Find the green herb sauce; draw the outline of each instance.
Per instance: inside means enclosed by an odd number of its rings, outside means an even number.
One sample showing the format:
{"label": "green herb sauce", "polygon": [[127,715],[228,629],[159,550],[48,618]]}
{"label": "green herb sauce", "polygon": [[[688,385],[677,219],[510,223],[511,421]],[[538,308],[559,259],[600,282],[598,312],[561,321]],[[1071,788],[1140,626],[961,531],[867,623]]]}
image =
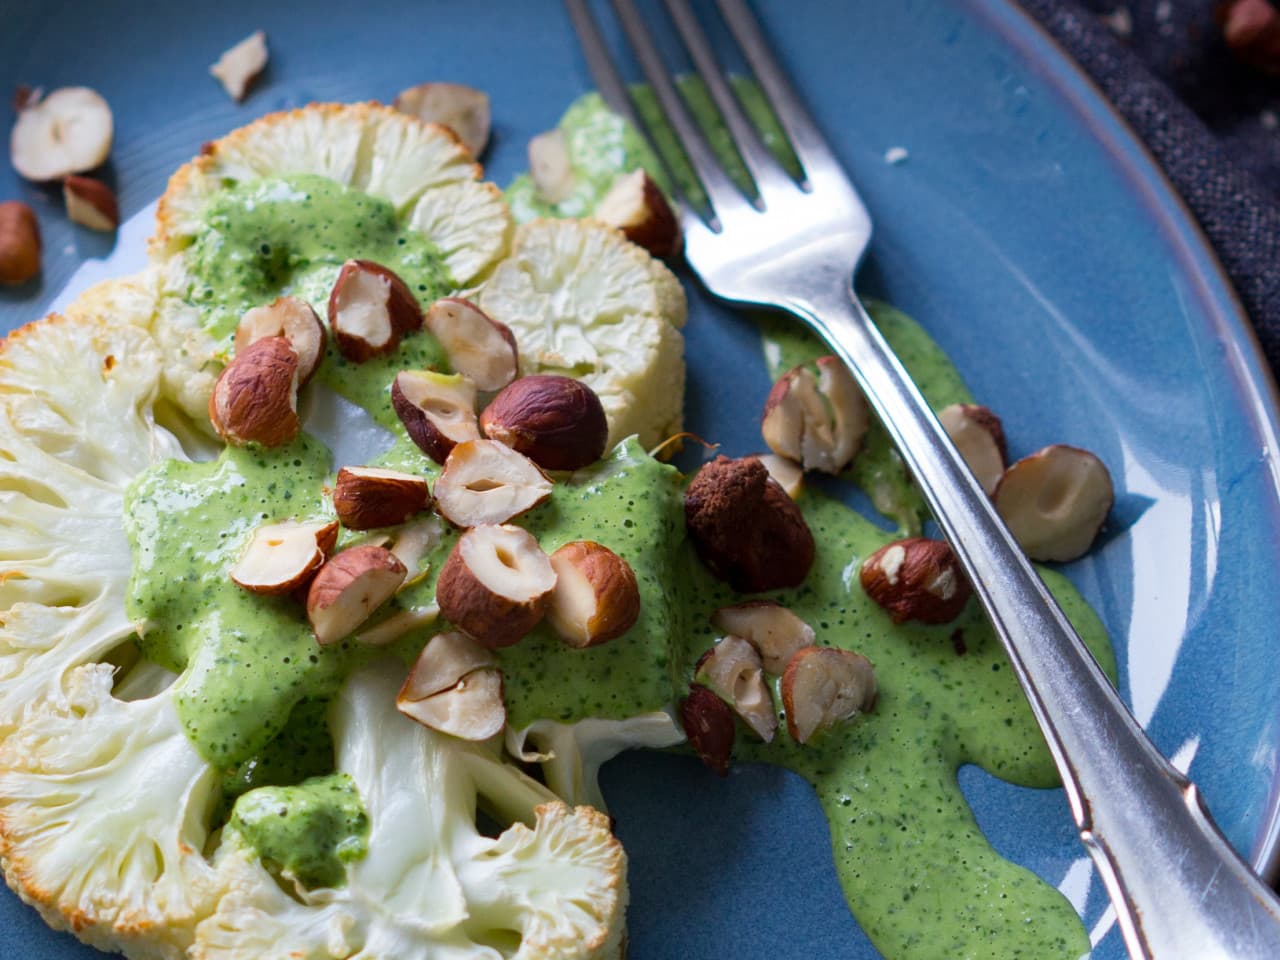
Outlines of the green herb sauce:
{"label": "green herb sauce", "polygon": [[[769,746],[740,735],[736,758],[783,764],[811,781],[829,817],[836,866],[854,914],[881,951],[900,960],[969,957],[1075,958],[1089,950],[1086,934],[1067,901],[1034,875],[1000,858],[982,836],[957,784],[956,769],[970,762],[1016,784],[1051,787],[1056,781],[1049,754],[999,645],[976,605],[949,626],[896,625],[861,592],[856,573],[863,558],[895,537],[842,504],[809,490],[799,500],[818,544],[818,560],[805,585],[777,597],[814,626],[820,642],[861,651],[875,663],[881,693],[875,711],[803,748],[782,730]],[[326,700],[370,651],[351,640],[319,648],[296,599],[252,596],[230,582],[227,572],[259,522],[332,516],[323,488],[336,467],[323,445],[306,436],[279,450],[229,449],[213,463],[160,463],[134,481],[126,501],[126,524],[135,556],[127,609],[143,626],[143,655],[180,672],[179,711],[188,734],[204,756],[224,769],[230,825],[272,865],[311,886],[341,883],[343,863],[362,854],[368,826],[352,784],[332,773],[332,746],[322,720]],[[502,653],[509,721],[519,727],[541,717],[567,722],[594,716],[620,718],[660,708],[685,694],[696,659],[717,639],[707,619],[718,606],[742,599],[705,573],[684,538],[680,476],[630,443],[556,486],[551,500],[519,519],[549,552],[570,539],[602,541],[630,561],[642,591],[642,618],[628,635],[589,651],[570,650],[543,628]],[[349,256],[367,256],[412,273],[413,263],[395,257],[402,227],[370,214],[379,203],[342,189],[294,178],[229,189],[209,206],[210,234],[192,262],[207,285],[207,316],[214,331],[244,306],[294,288],[323,300],[323,275]],[[396,369],[446,365],[437,345],[424,335],[410,338],[393,359],[357,366],[329,356],[321,380],[364,408],[398,438],[379,465],[435,475],[388,408],[387,387]],[[875,307],[877,321],[935,408],[970,397],[957,373],[920,327],[890,307]],[[850,474],[904,530],[918,529],[924,508],[878,426]],[[575,164],[594,168],[582,204],[645,150],[638,139],[589,96],[572,107],[564,125],[591,132],[600,156],[575,155]],[[765,357],[774,375],[826,352],[811,338],[775,321],[763,321]],[[1047,572],[1046,580],[1106,670],[1115,671],[1102,625],[1063,577]],[[447,533],[430,553],[428,574],[387,603],[373,622],[433,599],[436,575],[457,534]],[[294,255],[262,259],[259,238],[288,247],[299,217],[340,225]],[[278,231],[260,206],[287,196],[305,208]],[[441,621],[401,639],[391,649],[409,663]],[[423,266],[423,297],[448,278]],[[535,206],[518,182],[510,194],[518,212]],[[236,210],[261,223],[234,224]]]}

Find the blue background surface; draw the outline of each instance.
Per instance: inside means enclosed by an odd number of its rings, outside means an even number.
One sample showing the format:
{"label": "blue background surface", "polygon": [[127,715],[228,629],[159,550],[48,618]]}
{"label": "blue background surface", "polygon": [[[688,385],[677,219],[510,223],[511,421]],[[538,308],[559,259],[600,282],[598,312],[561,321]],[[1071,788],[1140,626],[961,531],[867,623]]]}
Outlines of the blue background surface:
{"label": "blue background surface", "polygon": [[[978,398],[1002,414],[1015,458],[1053,441],[1094,449],[1111,468],[1120,495],[1102,547],[1067,571],[1105,618],[1119,653],[1122,694],[1163,751],[1187,764],[1235,846],[1259,857],[1273,846],[1280,684],[1273,651],[1280,595],[1273,587],[1280,536],[1272,397],[1242,319],[1203,244],[1143,154],[1082,79],[1022,16],[998,0],[866,0],[839,7],[821,0],[760,1],[757,5],[783,59],[865,195],[878,231],[859,289],[888,299],[918,318],[952,356]],[[116,141],[106,178],[116,184],[126,218],[156,199],[171,171],[209,140],[264,112],[327,99],[390,99],[400,88],[432,78],[466,82],[490,91],[496,118],[487,174],[503,184],[524,164],[523,146],[590,83],[557,2],[456,3],[312,2],[295,8],[236,0],[204,5],[0,1],[0,93],[19,83],[94,86],[115,108]],[[876,955],[848,914],[830,863],[825,821],[805,784],[779,770],[741,766],[723,783],[686,758],[647,754],[622,757],[606,767],[603,784],[632,860],[631,955],[641,959],[692,956],[865,958]],[[1001,852],[1063,888],[1101,940],[1098,957],[1123,957],[1100,886],[1073,833],[1062,792],[1017,789],[967,768],[960,777],[979,822]],[[754,331],[743,319],[695,295],[689,324],[690,428],[739,454],[759,448],[755,416],[768,386]],[[65,223],[59,193],[23,183],[0,164],[0,198],[20,197],[37,206],[45,236],[45,273],[25,289],[0,292],[0,330],[40,316],[86,259],[108,258],[107,271],[138,262],[138,251]],[[0,956],[50,960],[97,956],[0,893]],[[232,104],[206,70],[223,49],[258,27],[267,31],[272,58],[268,73],[244,104]],[[909,152],[904,164],[886,164],[885,151],[899,145]]]}

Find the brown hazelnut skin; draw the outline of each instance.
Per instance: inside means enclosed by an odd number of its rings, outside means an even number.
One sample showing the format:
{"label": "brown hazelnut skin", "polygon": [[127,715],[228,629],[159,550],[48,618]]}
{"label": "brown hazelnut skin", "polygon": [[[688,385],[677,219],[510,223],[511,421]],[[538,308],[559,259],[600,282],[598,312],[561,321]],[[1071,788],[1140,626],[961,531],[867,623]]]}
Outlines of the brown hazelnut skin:
{"label": "brown hazelnut skin", "polygon": [[805,580],[815,558],[815,541],[800,510],[758,459],[718,457],[700,469],[685,493],[686,524],[697,553],[709,570],[739,592],[752,593],[797,586]]}
{"label": "brown hazelnut skin", "polygon": [[[472,575],[456,543],[442,568],[437,582],[436,596],[442,615],[476,642],[489,649],[499,649],[516,644],[544,619],[551,592],[527,602],[514,601],[490,592]],[[472,602],[478,596],[482,596],[481,600]]]}
{"label": "brown hazelnut skin", "polygon": [[41,266],[41,242],[37,218],[32,208],[23,202],[14,200],[0,203],[0,286],[16,286],[26,283],[39,273]]}
{"label": "brown hazelnut skin", "polygon": [[482,431],[488,438],[500,441],[528,457],[544,469],[569,471],[584,467],[598,460],[604,453],[608,436],[608,424],[602,404],[593,390],[579,380],[557,375],[529,375],[515,380],[499,392],[481,414],[479,423]]}
{"label": "brown hazelnut skin", "polygon": [[237,445],[256,442],[266,447],[275,447],[292,441],[300,431],[301,423],[296,411],[297,355],[285,337],[267,337],[254,343],[236,355],[218,377],[209,401],[209,415],[214,428],[226,442]]}
{"label": "brown hazelnut skin", "polygon": [[705,765],[723,777],[727,776],[736,730],[736,721],[731,708],[713,692],[704,686],[693,684],[690,689],[689,696],[680,702],[679,709],[680,719],[690,745]]}
{"label": "brown hazelnut skin", "polygon": [[860,582],[868,596],[888,612],[895,623],[913,620],[928,624],[950,623],[962,613],[972,593],[972,589],[949,545],[943,541],[917,537],[892,542],[879,549],[865,560],[860,570]]}

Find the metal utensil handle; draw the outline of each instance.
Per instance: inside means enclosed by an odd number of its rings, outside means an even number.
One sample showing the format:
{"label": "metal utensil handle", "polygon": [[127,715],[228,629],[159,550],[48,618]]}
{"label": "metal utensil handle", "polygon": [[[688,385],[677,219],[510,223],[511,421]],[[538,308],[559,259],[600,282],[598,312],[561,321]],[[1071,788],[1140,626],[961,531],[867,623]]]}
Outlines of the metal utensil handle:
{"label": "metal utensil handle", "polygon": [[993,623],[1046,737],[1082,837],[1115,904],[1124,939],[1132,956],[1162,960],[1277,960],[1280,956],[1280,901],[1235,853],[1212,821],[1194,785],[1163,758],[1142,731],[1008,531],[916,388],[847,283],[817,276],[816,289],[832,288],[832,294],[777,304],[805,320],[848,365],[897,446]]}

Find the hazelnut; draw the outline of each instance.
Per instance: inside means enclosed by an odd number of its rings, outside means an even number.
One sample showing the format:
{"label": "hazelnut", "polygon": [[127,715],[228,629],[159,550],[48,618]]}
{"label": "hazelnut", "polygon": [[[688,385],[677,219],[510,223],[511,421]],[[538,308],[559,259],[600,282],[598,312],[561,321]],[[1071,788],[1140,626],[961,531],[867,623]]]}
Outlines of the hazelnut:
{"label": "hazelnut", "polygon": [[756,648],[740,637],[726,636],[700,658],[695,671],[695,682],[705,686],[726,702],[763,741],[771,742],[776,732],[777,720],[772,698],[764,677],[762,660]]}
{"label": "hazelnut", "polygon": [[218,80],[231,98],[238,103],[243,100],[253,82],[267,66],[268,56],[264,33],[258,30],[222,53],[218,61],[209,68],[209,73]]}
{"label": "hazelnut", "polygon": [[476,387],[470,379],[460,374],[445,374],[432,371],[400,371],[393,382],[391,392],[392,405],[410,438],[423,452],[437,463],[443,464],[456,443],[477,439],[481,436],[475,411]]}
{"label": "hazelnut", "polygon": [[11,133],[10,144],[11,161],[16,171],[26,179],[39,182],[54,181],[101,166],[109,155],[113,138],[113,119],[109,105],[97,92],[85,87],[68,87],[55,90],[46,96],[25,96]]}
{"label": "hazelnut", "polygon": [[767,398],[761,427],[764,440],[773,452],[801,464],[804,469],[838,474],[850,464],[860,449],[869,425],[869,413],[866,401],[847,367],[836,356],[823,356],[816,361],[817,377],[804,365],[793,368],[775,383]]}
{"label": "hazelnut", "polygon": [[243,314],[235,332],[234,344],[237,354],[253,343],[266,337],[283,336],[297,354],[299,385],[307,383],[317,370],[323,357],[327,337],[324,327],[314,309],[305,301],[297,297],[285,296],[277,299],[270,304],[251,308]]}
{"label": "hazelnut", "polygon": [[443,82],[431,82],[417,85],[401,91],[392,103],[395,109],[428,122],[444,125],[452,131],[473,157],[479,157],[487,144],[491,126],[489,97],[484,92],[462,84]]}
{"label": "hazelnut", "polygon": [[679,712],[682,725],[691,747],[705,765],[723,777],[727,776],[736,730],[734,715],[728,705],[709,689],[695,684],[690,689],[688,697],[679,703]]}
{"label": "hazelnut", "polygon": [[501,443],[483,439],[458,443],[449,454],[435,486],[437,511],[446,519],[460,527],[502,523],[538,505],[551,495],[552,483],[532,461]]}
{"label": "hazelnut", "polygon": [[218,377],[209,401],[209,414],[213,427],[225,441],[234,445],[256,442],[266,447],[278,446],[291,441],[297,436],[301,425],[296,411],[298,384],[298,358],[285,337],[268,337],[254,343],[236,355]]}
{"label": "hazelnut", "polygon": [[815,633],[809,625],[785,607],[773,600],[757,600],[718,609],[711,618],[712,625],[727,634],[742,638],[751,644],[760,654],[764,668],[770,674],[781,675],[787,663],[797,649],[815,644]]}
{"label": "hazelnut", "polygon": [[328,303],[329,324],[338,348],[345,358],[358,363],[392,352],[397,348],[402,337],[421,328],[423,320],[422,311],[415,296],[401,278],[389,269],[372,261],[352,259],[345,262],[333,286]]}
{"label": "hazelnut", "polygon": [[515,379],[518,373],[518,351],[515,337],[506,325],[492,319],[469,300],[451,297],[438,300],[426,311],[424,326],[441,344],[449,356],[449,363],[455,371],[469,377],[478,389],[486,392],[499,390]]}
{"label": "hazelnut", "polygon": [[1083,555],[1092,544],[1114,502],[1114,491],[1109,472],[1100,459],[1087,450],[1060,444],[1046,447],[1016,462],[1003,475],[993,497],[996,509],[1019,544],[1031,559],[1046,561],[1069,561]]}
{"label": "hazelnut", "polygon": [[813,537],[798,507],[769,476],[764,465],[754,458],[731,459],[721,456],[702,467],[685,492],[686,524],[697,553],[709,570],[740,592],[757,592],[797,586],[804,581],[814,560],[815,548]]}
{"label": "hazelnut", "polygon": [[664,259],[674,257],[680,252],[682,240],[679,222],[675,213],[661,189],[642,168],[618,176],[608,191],[595,207],[592,217],[620,230],[628,240],[642,247],[654,256]]}
{"label": "hazelnut", "polygon": [[117,229],[120,218],[117,200],[114,192],[107,184],[93,178],[77,175],[70,175],[63,179],[63,193],[66,210],[70,220],[90,229],[103,232],[112,232]]}
{"label": "hazelnut", "polygon": [[865,656],[843,649],[812,646],[797,651],[788,663],[780,683],[780,690],[788,731],[793,740],[801,744],[807,744],[813,737],[837,723],[873,709],[877,694],[877,684],[873,665]]}
{"label": "hazelnut", "polygon": [[556,581],[556,574],[550,560],[527,530],[511,525],[484,525],[473,527],[462,534],[445,563],[437,583],[436,596],[443,616],[484,647],[496,649],[517,643],[541,621],[546,612]]}
{"label": "hazelnut", "polygon": [[333,644],[347,636],[368,619],[377,608],[394,594],[407,575],[404,565],[385,547],[371,545],[349,547],[331,557],[322,567],[311,582],[306,599],[306,612],[317,642],[323,645]]}
{"label": "hazelnut", "polygon": [[1224,0],[1216,6],[1215,17],[1221,29],[1226,45],[1238,59],[1272,75],[1280,74],[1280,13],[1270,0]]}
{"label": "hazelnut", "polygon": [[992,495],[1005,469],[1007,453],[1004,431],[999,417],[985,406],[970,404],[953,404],[938,411],[938,420],[987,495]]}
{"label": "hazelnut", "polygon": [[796,462],[773,453],[750,455],[755,459],[759,460],[767,469],[771,478],[778,483],[792,500],[797,499],[803,489],[803,469]]}
{"label": "hazelnut", "polygon": [[528,144],[528,156],[530,177],[541,198],[549,204],[558,204],[572,195],[575,185],[575,176],[570,156],[568,137],[562,129],[556,128],[533,137]]}
{"label": "hazelnut", "polygon": [[603,545],[590,541],[576,541],[563,545],[551,555],[550,560],[557,577],[547,615],[550,625],[568,645],[579,649],[594,646],[622,636],[636,623],[640,612],[640,597],[636,576],[626,561]]}
{"label": "hazelnut", "polygon": [[397,525],[426,508],[430,499],[427,480],[423,477],[386,469],[367,467],[343,467],[338,472],[333,497],[334,510],[343,526],[352,530],[365,530]]}
{"label": "hazelnut", "polygon": [[428,727],[462,739],[477,741],[488,739],[502,730],[506,719],[501,673],[493,654],[458,631],[438,634],[429,641],[417,658],[397,697],[397,708],[407,716]]}
{"label": "hazelnut", "polygon": [[608,424],[602,404],[593,390],[579,380],[558,375],[533,375],[517,379],[501,390],[485,409],[479,419],[480,428],[488,438],[501,442],[528,457],[545,470],[572,471],[593,463],[603,455],[608,437]]}
{"label": "hazelnut", "polygon": [[892,542],[882,547],[864,561],[860,573],[861,584],[869,597],[888,612],[895,623],[913,620],[930,624],[948,623],[961,615],[973,591],[949,545],[942,541],[916,537]]}
{"label": "hazelnut", "polygon": [[41,241],[38,223],[34,211],[26,204],[19,201],[7,201],[0,204],[0,286],[18,286],[34,278],[41,271]]}
{"label": "hazelnut", "polygon": [[316,521],[310,522],[284,521],[259,526],[254,531],[242,555],[229,572],[234,583],[251,592],[269,595],[290,593],[305,585],[320,567],[336,542],[338,523],[331,521]]}

